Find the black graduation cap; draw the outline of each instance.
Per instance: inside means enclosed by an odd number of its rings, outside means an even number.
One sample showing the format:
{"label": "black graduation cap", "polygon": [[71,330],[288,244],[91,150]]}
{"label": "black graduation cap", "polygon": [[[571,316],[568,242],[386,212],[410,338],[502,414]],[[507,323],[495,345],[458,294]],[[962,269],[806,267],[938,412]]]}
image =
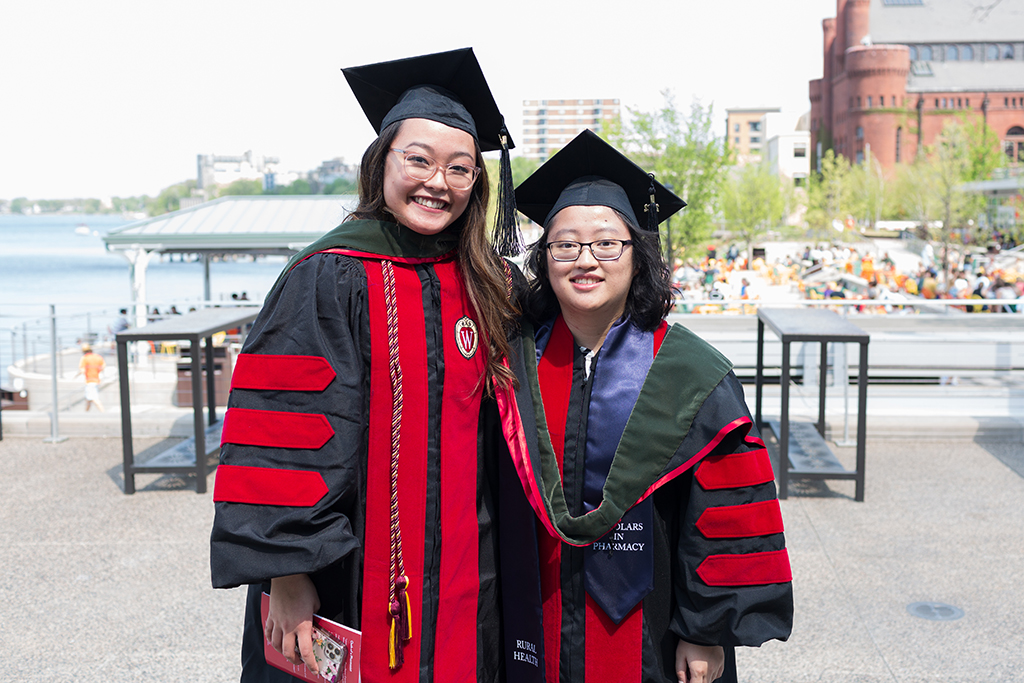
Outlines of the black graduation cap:
{"label": "black graduation cap", "polygon": [[653,174],[649,174],[590,130],[584,130],[515,189],[518,210],[538,224],[545,225],[558,211],[569,206],[607,206],[635,219],[634,227],[657,232],[657,225],[686,206],[686,202],[655,180]]}
{"label": "black graduation cap", "polygon": [[501,135],[506,136],[508,149],[515,148],[472,48],[461,49],[342,69],[343,73],[367,117],[377,133],[391,123],[408,118],[426,118],[466,131],[476,139],[484,152],[502,149]]}
{"label": "black graduation cap", "polygon": [[522,249],[522,242],[515,219],[516,212],[509,155],[513,143],[472,48],[463,48],[450,51],[343,69],[346,78],[369,121],[378,134],[391,123],[409,118],[422,118],[439,122],[471,134],[483,151],[502,150],[497,208],[495,247],[500,255],[517,255]]}

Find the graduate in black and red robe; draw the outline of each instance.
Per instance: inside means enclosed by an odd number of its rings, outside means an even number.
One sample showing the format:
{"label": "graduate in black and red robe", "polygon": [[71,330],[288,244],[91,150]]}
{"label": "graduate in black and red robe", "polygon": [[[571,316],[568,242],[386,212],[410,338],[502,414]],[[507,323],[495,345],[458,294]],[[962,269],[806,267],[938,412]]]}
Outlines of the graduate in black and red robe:
{"label": "graduate in black and red robe", "polygon": [[512,456],[502,475],[501,556],[506,615],[506,657],[510,680],[572,683],[736,680],[734,648],[788,637],[792,624],[791,574],[770,460],[745,405],[743,391],[726,358],[685,328],[664,322],[672,300],[669,272],[660,252],[656,225],[686,204],[597,136],[586,130],[516,189],[518,209],[545,228],[528,258],[534,276],[520,351],[510,363],[521,380],[513,402],[502,405],[505,431]]}
{"label": "graduate in black and red robe", "polygon": [[[509,269],[489,244],[485,228],[488,186],[481,150],[503,149],[502,174],[508,173],[508,136],[471,49],[347,69],[344,73],[379,136],[363,156],[359,207],[341,225],[291,260],[254,324],[235,366],[214,495],[216,515],[210,543],[214,587],[250,585],[242,647],[243,681],[294,680],[264,661],[265,640],[291,661],[315,668],[310,639],[313,612],[362,631],[362,682],[503,681],[496,520],[496,456],[501,437],[493,394],[508,388],[512,374],[503,363],[514,318],[509,305]],[[261,592],[270,591],[269,617],[260,620]],[[514,240],[514,222],[501,234]]]}

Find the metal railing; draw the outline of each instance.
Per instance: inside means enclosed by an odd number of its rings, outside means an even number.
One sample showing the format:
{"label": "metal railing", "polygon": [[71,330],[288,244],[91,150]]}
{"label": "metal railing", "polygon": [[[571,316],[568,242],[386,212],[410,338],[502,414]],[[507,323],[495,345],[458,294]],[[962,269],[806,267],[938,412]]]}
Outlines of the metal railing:
{"label": "metal railing", "polygon": [[[114,339],[115,334],[110,326],[125,306],[65,313],[61,309],[82,307],[50,305],[24,305],[17,308],[5,303],[0,310],[0,390],[14,399],[7,409],[48,412],[52,429],[46,441],[61,441],[59,422],[61,412],[66,412],[84,403],[84,379],[78,373],[83,344],[87,343],[107,362],[101,378],[100,389],[117,385],[117,368]],[[160,363],[157,347],[148,345],[141,353],[133,354],[131,366],[136,371],[145,367],[156,377]],[[252,306],[260,304],[251,302],[211,302],[202,302],[200,306]]]}
{"label": "metal railing", "polygon": [[956,315],[967,313],[1024,313],[1024,297],[1016,299],[926,299],[901,295],[897,297],[867,299],[712,299],[708,298],[694,299],[676,298],[673,303],[675,313],[710,314],[726,312],[755,315],[759,307],[786,308],[810,307],[815,308],[831,308],[855,314],[906,314],[929,313]]}

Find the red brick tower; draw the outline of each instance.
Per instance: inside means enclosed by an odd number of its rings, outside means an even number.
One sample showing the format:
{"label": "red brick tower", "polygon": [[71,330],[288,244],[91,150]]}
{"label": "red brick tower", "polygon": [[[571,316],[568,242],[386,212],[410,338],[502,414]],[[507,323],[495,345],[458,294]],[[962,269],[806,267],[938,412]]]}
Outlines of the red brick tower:
{"label": "red brick tower", "polygon": [[811,137],[811,168],[816,171],[817,165],[819,143],[822,150],[830,148],[833,144],[831,135],[833,103],[832,98],[832,69],[834,61],[834,44],[836,33],[836,18],[827,18],[822,21],[823,37],[823,78],[810,81],[809,90],[811,105],[810,123]]}
{"label": "red brick tower", "polygon": [[[983,120],[992,128],[992,142],[1005,152],[1012,164],[1024,165],[1024,85],[1014,81],[1008,60],[1020,61],[1014,46],[1018,42],[1005,37],[981,43],[967,31],[962,39],[952,35],[938,42],[925,31],[919,40],[911,23],[903,27],[903,35],[893,35],[891,14],[878,16],[878,32],[887,40],[906,44],[873,44],[870,36],[871,0],[836,0],[836,17],[823,20],[822,78],[810,81],[812,166],[816,170],[819,155],[829,148],[855,163],[868,157],[868,152],[889,173],[896,164],[912,162],[922,148],[933,144],[946,124],[959,118]],[[914,3],[892,2],[875,9],[879,12],[905,12]],[[961,9],[948,2],[940,9],[947,24],[950,17],[966,17]],[[1012,25],[1005,30],[1014,31],[1013,12],[1003,15]],[[966,58],[960,50],[973,44],[973,51]],[[935,24],[932,20],[930,35],[934,36]],[[912,64],[912,50],[918,51]]]}
{"label": "red brick tower", "polygon": [[[896,162],[912,161],[917,138],[909,133],[915,128],[914,121],[903,108],[906,97],[906,85],[910,67],[909,49],[902,45],[871,45],[851,47],[846,50],[846,98],[851,104],[847,117],[836,125],[835,134],[837,140],[842,139],[842,153],[849,158],[859,162],[868,156],[868,151],[886,168],[891,168]],[[897,159],[897,145],[901,148]]]}

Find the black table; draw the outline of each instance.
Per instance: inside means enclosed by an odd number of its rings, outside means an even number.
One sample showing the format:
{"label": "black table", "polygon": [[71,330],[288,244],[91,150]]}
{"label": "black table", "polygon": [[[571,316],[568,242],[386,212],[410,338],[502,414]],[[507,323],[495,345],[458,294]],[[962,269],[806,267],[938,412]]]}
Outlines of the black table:
{"label": "black table", "polygon": [[[203,423],[202,372],[200,360],[200,339],[206,339],[207,401],[210,430],[217,426],[213,340],[214,333],[240,327],[254,320],[260,309],[256,307],[248,308],[231,307],[227,308],[210,308],[158,321],[142,328],[126,330],[116,335],[120,389],[125,486],[124,493],[132,495],[135,491],[134,475],[141,472],[172,473],[195,473],[197,477],[197,493],[206,493],[207,467],[206,430]],[[191,347],[191,367],[192,403],[194,412],[194,463],[182,464],[159,463],[162,453],[150,460],[158,464],[135,465],[134,461],[129,390],[128,343],[136,341],[176,341],[189,340]],[[166,452],[177,451],[187,454],[190,444],[186,443],[174,447]]]}
{"label": "black table", "polygon": [[[869,335],[832,311],[820,309],[762,309],[758,312],[756,391],[756,425],[763,430],[762,403],[764,376],[764,331],[766,324],[780,338],[782,345],[780,421],[773,428],[779,443],[778,493],[781,500],[787,498],[789,479],[851,479],[856,481],[855,501],[864,501],[867,380]],[[855,343],[860,344],[858,383],[857,436],[856,470],[848,471],[838,461],[825,443],[825,411],[828,342]],[[812,427],[806,423],[789,424],[790,347],[793,342],[817,342],[821,343],[818,422]],[[791,426],[797,438],[791,453]]]}

